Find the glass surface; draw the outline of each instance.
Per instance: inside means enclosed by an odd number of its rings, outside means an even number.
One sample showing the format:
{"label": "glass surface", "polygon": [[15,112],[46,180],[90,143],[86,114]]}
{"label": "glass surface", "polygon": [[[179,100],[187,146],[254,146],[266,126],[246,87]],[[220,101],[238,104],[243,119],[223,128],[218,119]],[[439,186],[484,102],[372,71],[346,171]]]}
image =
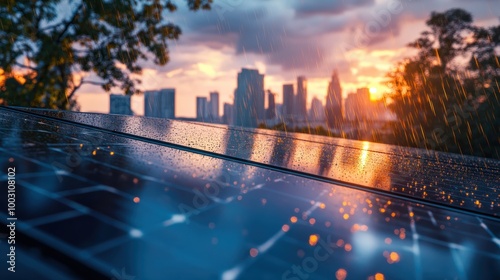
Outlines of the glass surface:
{"label": "glass surface", "polygon": [[301,172],[351,187],[367,187],[380,191],[403,195],[409,198],[434,202],[462,209],[468,209],[490,215],[499,216],[500,196],[498,189],[500,182],[500,161],[491,159],[466,156],[366,142],[294,133],[282,133],[273,131],[152,118],[57,111],[34,109],[27,109],[32,112],[113,131],[213,153],[287,169]]}
{"label": "glass surface", "polygon": [[[500,274],[500,223],[497,217],[499,171],[497,162],[469,157],[460,165],[452,155],[414,156],[412,149],[401,155],[389,145],[386,153],[369,149],[371,144],[347,141],[341,146],[330,142],[310,141],[290,135],[268,135],[255,131],[134,117],[130,118],[89,114],[61,113],[62,120],[0,108],[0,168],[16,167],[18,248],[25,258],[18,257],[18,277],[29,276],[39,279],[74,278],[76,274],[112,279],[336,279],[398,278],[413,279],[493,279]],[[346,187],[347,182],[378,188],[387,188],[387,194]],[[451,199],[466,199],[461,206],[479,213],[444,206]],[[2,192],[0,221],[7,222],[7,196]],[[442,201],[434,184],[423,189],[419,186],[431,178],[444,190]],[[407,199],[399,194],[416,195],[428,190],[423,203]],[[460,194],[458,181],[472,188],[468,196]],[[0,183],[5,187],[7,177],[2,173]],[[68,120],[95,125],[83,126]],[[340,180],[335,183],[321,178]],[[365,150],[356,146],[368,145]]]}

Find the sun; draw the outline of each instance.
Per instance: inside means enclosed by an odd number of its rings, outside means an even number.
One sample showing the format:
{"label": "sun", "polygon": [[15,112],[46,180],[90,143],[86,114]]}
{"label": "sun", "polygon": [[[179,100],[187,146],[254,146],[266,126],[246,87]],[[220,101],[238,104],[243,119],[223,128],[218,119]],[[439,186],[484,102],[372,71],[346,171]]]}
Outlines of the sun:
{"label": "sun", "polygon": [[377,100],[377,88],[373,87],[372,86],[369,90],[370,94],[370,100],[374,101]]}

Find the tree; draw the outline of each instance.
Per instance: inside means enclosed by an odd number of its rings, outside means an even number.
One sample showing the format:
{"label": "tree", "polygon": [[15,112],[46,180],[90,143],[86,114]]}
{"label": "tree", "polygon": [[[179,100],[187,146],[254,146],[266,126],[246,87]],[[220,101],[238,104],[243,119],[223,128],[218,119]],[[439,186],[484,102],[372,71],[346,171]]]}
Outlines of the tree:
{"label": "tree", "polygon": [[[74,99],[75,92],[84,84],[92,84],[99,85],[106,91],[118,86],[125,94],[130,95],[140,91],[134,86],[141,81],[130,76],[141,72],[140,62],[151,58],[156,65],[165,65],[169,60],[167,41],[177,39],[182,32],[177,25],[164,21],[165,13],[173,12],[178,8],[169,0],[78,0],[74,1],[54,0],[5,0],[0,2],[0,97],[10,105],[66,109],[74,108],[77,104]],[[186,0],[189,10],[209,9],[213,0]],[[83,79],[80,74],[93,72],[100,80]]]}
{"label": "tree", "polygon": [[418,49],[418,54],[399,63],[394,71],[388,74],[388,84],[391,89],[389,96],[392,101],[390,107],[398,117],[398,121],[394,128],[394,133],[398,144],[458,153],[500,158],[500,130],[499,121],[500,117],[499,84],[500,78],[498,54],[500,43],[500,26],[485,28],[474,26],[471,15],[462,9],[452,9],[443,13],[433,12],[426,23],[430,30],[423,31],[420,37],[407,46]]}

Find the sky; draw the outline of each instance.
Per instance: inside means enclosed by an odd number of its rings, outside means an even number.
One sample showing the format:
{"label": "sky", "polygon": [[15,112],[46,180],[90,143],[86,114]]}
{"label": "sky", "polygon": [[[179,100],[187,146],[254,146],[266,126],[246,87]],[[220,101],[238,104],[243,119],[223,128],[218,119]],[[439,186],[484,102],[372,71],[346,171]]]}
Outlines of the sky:
{"label": "sky", "polygon": [[[177,0],[178,11],[164,14],[165,21],[172,22],[180,26],[182,34],[178,40],[169,42],[170,62],[165,66],[157,66],[151,61],[143,61],[142,83],[138,88],[145,90],[176,88],[176,117],[196,117],[195,103],[197,95],[208,97],[210,91],[218,91],[220,95],[220,113],[224,102],[233,102],[237,74],[243,67],[257,69],[265,76],[264,87],[277,94],[277,102],[282,103],[282,85],[286,83],[296,83],[296,77],[302,75],[308,78],[308,107],[315,96],[324,102],[330,77],[333,70],[338,70],[344,97],[362,87],[372,88],[372,99],[380,98],[387,89],[384,85],[385,76],[398,61],[415,54],[415,50],[405,47],[408,43],[416,39],[422,31],[426,30],[425,22],[433,11],[442,12],[452,8],[463,8],[472,14],[475,24],[483,26],[500,25],[500,1],[496,0],[256,0],[249,1],[237,0],[215,0],[211,11],[189,11],[183,1]],[[100,87],[86,85],[77,92],[77,99],[83,112],[109,112],[109,93],[104,92]],[[132,108],[136,114],[143,115],[143,96],[132,96]]]}

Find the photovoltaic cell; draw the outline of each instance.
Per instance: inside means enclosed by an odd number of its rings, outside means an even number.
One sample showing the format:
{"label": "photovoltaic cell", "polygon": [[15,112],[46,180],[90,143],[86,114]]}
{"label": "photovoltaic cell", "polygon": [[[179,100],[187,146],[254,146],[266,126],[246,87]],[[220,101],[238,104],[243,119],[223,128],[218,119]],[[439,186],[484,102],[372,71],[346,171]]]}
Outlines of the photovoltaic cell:
{"label": "photovoltaic cell", "polygon": [[[30,266],[19,257],[16,277],[59,278],[77,279],[89,275],[110,279],[275,279],[335,279],[345,275],[352,279],[366,279],[370,277],[421,279],[494,279],[499,273],[500,252],[497,187],[500,175],[497,161],[352,141],[323,138],[154,119],[35,110],[37,114],[0,107],[0,160],[1,164],[0,185],[7,186],[5,172],[11,166],[16,167],[17,231],[19,252],[37,261]],[[0,221],[7,223],[7,197],[4,191],[0,203]],[[10,275],[3,268],[2,279]],[[2,252],[8,250],[1,240]],[[32,257],[42,253],[43,258]]]}

